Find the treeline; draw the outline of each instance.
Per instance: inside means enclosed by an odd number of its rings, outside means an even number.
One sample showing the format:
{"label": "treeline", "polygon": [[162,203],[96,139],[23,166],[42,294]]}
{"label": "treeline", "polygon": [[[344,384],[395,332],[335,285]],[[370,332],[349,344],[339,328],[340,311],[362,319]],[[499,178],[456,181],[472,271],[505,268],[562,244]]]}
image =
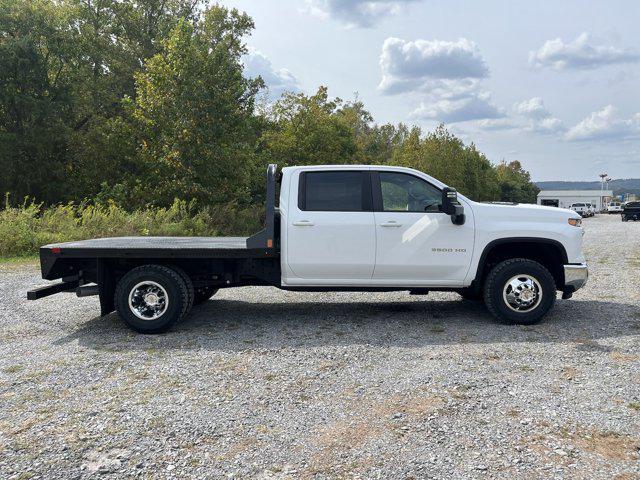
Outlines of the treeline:
{"label": "treeline", "polygon": [[25,197],[50,205],[72,202],[97,205],[114,204],[128,211],[173,206],[175,198],[188,201],[198,211],[204,208],[233,212],[253,210],[264,199],[264,170],[267,164],[390,164],[410,166],[431,174],[476,200],[534,201],[537,189],[518,162],[493,164],[472,145],[466,145],[442,126],[429,133],[405,125],[377,124],[361,102],[329,98],[326,87],[320,87],[314,95],[286,94],[272,104],[267,101],[263,79],[246,77],[241,59],[248,52],[244,42],[254,27],[252,19],[242,12],[189,0],[0,0],[0,191],[11,193],[9,203],[22,205]]}

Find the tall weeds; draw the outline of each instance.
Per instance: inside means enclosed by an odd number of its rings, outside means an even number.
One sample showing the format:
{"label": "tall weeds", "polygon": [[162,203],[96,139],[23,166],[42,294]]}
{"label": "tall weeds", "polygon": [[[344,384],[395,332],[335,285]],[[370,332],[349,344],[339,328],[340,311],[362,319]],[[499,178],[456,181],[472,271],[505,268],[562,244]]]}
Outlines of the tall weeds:
{"label": "tall weeds", "polygon": [[82,204],[68,204],[44,208],[41,204],[25,201],[20,207],[11,207],[6,199],[4,209],[0,210],[0,257],[23,256],[37,253],[39,247],[46,244],[100,237],[127,236],[196,236],[249,235],[259,228],[262,209],[258,207],[243,210],[234,205],[230,205],[220,208],[195,211],[192,204],[183,200],[177,200],[168,208],[151,208],[129,212],[114,203],[108,203],[104,205]]}

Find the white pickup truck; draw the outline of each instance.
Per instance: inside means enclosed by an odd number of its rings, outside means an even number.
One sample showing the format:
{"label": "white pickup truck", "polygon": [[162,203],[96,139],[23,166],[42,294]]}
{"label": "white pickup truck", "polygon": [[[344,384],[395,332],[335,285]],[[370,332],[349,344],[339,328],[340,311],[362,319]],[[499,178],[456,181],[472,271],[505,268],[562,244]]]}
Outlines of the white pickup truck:
{"label": "white pickup truck", "polygon": [[[59,292],[75,291],[78,296],[99,295],[102,316],[115,310],[130,327],[145,334],[165,331],[186,316],[193,305],[210,299],[218,289],[250,285],[268,285],[288,290],[307,291],[382,291],[407,290],[418,295],[433,291],[455,291],[468,300],[483,300],[491,314],[505,323],[531,324],[540,320],[554,304],[558,290],[566,300],[588,280],[587,266],[581,250],[583,231],[579,214],[569,210],[533,205],[479,203],[470,200],[425,173],[408,168],[385,166],[332,166],[286,167],[279,173],[273,164],[267,170],[266,229],[250,237],[132,237],[96,239],[43,246],[40,252],[43,279],[63,281],[28,291],[28,298],[34,300]],[[280,201],[275,206],[277,183]]]}
{"label": "white pickup truck", "polygon": [[594,210],[591,209],[591,205],[586,203],[573,203],[569,208],[570,210],[575,212],[577,213],[582,217],[589,217],[594,215]]}

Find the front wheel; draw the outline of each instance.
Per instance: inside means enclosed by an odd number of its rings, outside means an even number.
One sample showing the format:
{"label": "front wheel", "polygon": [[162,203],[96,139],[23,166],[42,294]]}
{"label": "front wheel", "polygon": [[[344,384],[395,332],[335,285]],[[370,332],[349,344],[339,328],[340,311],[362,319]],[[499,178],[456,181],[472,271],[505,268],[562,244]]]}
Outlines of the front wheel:
{"label": "front wheel", "polygon": [[181,274],[169,267],[151,264],[138,267],[131,270],[124,275],[117,284],[114,301],[117,312],[129,327],[141,333],[159,333],[167,330],[180,321],[187,312],[190,305],[190,292]]}
{"label": "front wheel", "polygon": [[621,218],[623,222],[627,222],[628,220],[629,219],[625,216],[627,215],[622,215]]}
{"label": "front wheel", "polygon": [[499,320],[506,323],[530,325],[539,322],[555,303],[556,295],[556,287],[554,279],[550,272],[540,263],[527,259],[517,258],[501,262],[492,269],[487,277],[484,287],[484,301],[489,311]]}

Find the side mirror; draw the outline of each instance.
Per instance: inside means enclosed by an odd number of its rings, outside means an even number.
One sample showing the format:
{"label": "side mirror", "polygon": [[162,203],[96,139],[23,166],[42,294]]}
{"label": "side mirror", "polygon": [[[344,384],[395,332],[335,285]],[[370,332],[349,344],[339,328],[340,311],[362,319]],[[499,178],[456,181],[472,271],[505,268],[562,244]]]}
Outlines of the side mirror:
{"label": "side mirror", "polygon": [[442,191],[442,212],[451,216],[452,224],[461,225],[465,223],[464,207],[458,202],[457,196],[457,192],[454,188],[446,187]]}

